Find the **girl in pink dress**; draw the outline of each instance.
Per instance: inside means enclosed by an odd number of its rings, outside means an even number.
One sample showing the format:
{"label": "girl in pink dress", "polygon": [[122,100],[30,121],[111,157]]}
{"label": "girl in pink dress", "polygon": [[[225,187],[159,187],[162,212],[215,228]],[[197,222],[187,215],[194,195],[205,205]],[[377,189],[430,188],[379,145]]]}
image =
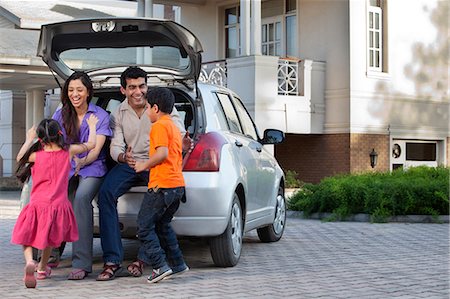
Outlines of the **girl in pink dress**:
{"label": "girl in pink dress", "polygon": [[[17,156],[18,163],[17,176],[23,181],[32,174],[33,180],[30,203],[23,208],[15,224],[12,235],[11,243],[22,245],[26,264],[24,281],[27,288],[35,288],[37,279],[45,279],[50,277],[51,269],[47,264],[52,248],[60,246],[63,241],[72,242],[78,239],[77,225],[70,201],[68,199],[68,183],[71,166],[70,162],[73,156],[93,149],[96,144],[96,125],[99,119],[92,113],[87,120],[89,128],[89,137],[86,143],[79,144],[65,145],[60,125],[55,119],[45,119],[41,121],[37,129],[33,126],[27,133],[27,138]],[[32,247],[43,250],[40,264],[33,260]],[[39,142],[33,142],[37,136]]]}

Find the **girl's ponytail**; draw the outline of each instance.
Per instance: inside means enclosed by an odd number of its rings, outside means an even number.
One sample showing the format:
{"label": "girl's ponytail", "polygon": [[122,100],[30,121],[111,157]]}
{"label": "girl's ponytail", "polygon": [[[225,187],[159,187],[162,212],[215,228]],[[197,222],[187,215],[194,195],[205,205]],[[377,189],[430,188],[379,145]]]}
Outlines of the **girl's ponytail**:
{"label": "girl's ponytail", "polygon": [[36,152],[42,149],[42,143],[38,141],[33,144],[26,152],[19,161],[17,167],[15,174],[16,176],[22,183],[26,181],[31,175],[31,167],[35,164],[31,162],[27,162],[30,156],[33,152]]}

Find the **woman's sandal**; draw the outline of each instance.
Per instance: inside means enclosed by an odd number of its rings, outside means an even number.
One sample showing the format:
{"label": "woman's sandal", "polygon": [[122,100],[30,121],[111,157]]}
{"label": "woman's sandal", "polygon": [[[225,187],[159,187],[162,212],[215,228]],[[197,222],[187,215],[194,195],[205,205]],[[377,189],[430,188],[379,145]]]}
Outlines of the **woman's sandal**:
{"label": "woman's sandal", "polygon": [[138,277],[142,276],[144,269],[145,262],[144,264],[144,262],[140,260],[137,260],[132,263],[128,265],[127,270],[131,276],[132,275],[134,277]]}
{"label": "woman's sandal", "polygon": [[69,273],[68,278],[68,280],[82,280],[86,277],[88,276],[88,272],[82,269],[74,269]]}
{"label": "woman's sandal", "polygon": [[49,278],[50,278],[51,272],[51,268],[48,266],[46,266],[46,270],[43,271],[39,270],[35,271],[37,272],[36,279],[39,280],[43,280]]}
{"label": "woman's sandal", "polygon": [[35,288],[36,286],[36,279],[35,275],[36,267],[37,263],[35,261],[31,261],[27,263],[24,269],[25,274],[24,275],[24,282],[26,287],[29,288]]}
{"label": "woman's sandal", "polygon": [[122,270],[121,266],[117,265],[112,265],[104,264],[103,271],[97,276],[96,280],[99,281],[107,281],[115,279],[117,273]]}

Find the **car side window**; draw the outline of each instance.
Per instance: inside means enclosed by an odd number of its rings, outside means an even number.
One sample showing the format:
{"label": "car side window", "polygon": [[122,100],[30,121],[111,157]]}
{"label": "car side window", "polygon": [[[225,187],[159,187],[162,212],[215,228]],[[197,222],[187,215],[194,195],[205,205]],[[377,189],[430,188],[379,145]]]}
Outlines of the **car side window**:
{"label": "car side window", "polygon": [[226,117],[230,131],[237,132],[243,134],[238,117],[231,101],[228,95],[220,93],[216,93],[217,97],[222,107]]}
{"label": "car side window", "polygon": [[257,141],[258,141],[258,134],[254,124],[248,112],[242,103],[238,98],[234,97],[233,98],[233,102],[239,117],[245,135],[252,138]]}

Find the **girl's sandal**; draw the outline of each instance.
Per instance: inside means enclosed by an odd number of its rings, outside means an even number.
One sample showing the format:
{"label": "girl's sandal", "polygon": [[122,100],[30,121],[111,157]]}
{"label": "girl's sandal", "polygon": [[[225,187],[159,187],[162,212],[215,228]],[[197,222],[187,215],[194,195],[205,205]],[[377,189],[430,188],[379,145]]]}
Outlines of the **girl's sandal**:
{"label": "girl's sandal", "polygon": [[48,266],[46,266],[46,270],[43,271],[39,270],[36,271],[37,273],[36,279],[39,280],[43,280],[49,278],[50,278],[51,272],[51,268]]}
{"label": "girl's sandal", "polygon": [[35,261],[31,261],[27,263],[24,269],[25,274],[24,277],[24,282],[26,287],[29,288],[35,288],[36,286],[36,279],[35,275],[36,267],[37,263]]}
{"label": "girl's sandal", "polygon": [[128,273],[134,277],[138,277],[142,276],[144,268],[145,263],[144,262],[140,260],[137,260],[135,261],[129,265],[128,264],[127,271],[130,272]]}

